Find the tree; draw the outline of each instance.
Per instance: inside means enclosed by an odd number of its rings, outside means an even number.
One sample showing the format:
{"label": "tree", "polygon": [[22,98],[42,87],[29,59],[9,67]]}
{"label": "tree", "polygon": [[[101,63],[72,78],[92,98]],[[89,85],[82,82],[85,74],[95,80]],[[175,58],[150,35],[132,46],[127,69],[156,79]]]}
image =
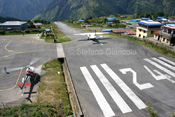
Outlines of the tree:
{"label": "tree", "polygon": [[106,17],[103,21],[105,24],[107,22],[107,18]]}
{"label": "tree", "polygon": [[164,16],[165,15],[164,12],[160,11],[161,12],[157,12],[156,15],[159,16]]}

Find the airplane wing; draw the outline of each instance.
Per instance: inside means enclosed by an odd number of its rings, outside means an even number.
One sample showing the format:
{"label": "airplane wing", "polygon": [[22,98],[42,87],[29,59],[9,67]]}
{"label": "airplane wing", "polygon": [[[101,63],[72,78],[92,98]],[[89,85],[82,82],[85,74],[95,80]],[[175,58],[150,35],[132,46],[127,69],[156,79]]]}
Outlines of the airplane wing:
{"label": "airplane wing", "polygon": [[95,36],[98,38],[105,37],[103,36]]}
{"label": "airplane wing", "polygon": [[86,36],[98,34],[104,34],[100,32],[96,32],[98,33],[85,33],[73,34],[75,35],[79,35]]}

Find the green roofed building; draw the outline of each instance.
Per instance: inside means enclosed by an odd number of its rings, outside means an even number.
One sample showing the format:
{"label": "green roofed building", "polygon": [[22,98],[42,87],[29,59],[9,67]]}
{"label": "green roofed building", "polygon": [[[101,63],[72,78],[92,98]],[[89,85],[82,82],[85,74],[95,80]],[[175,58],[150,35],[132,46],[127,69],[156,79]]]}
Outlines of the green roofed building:
{"label": "green roofed building", "polygon": [[118,23],[120,23],[119,20],[120,19],[114,18],[107,18],[107,22]]}

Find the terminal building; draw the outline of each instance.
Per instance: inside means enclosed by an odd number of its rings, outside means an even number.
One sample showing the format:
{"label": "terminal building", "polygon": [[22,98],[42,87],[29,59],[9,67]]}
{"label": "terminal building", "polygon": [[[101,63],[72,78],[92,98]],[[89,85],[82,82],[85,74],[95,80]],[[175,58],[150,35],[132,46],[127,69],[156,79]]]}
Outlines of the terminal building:
{"label": "terminal building", "polygon": [[140,38],[153,37],[154,37],[154,32],[160,30],[162,25],[164,24],[161,23],[156,21],[150,20],[146,20],[148,21],[142,21],[138,22],[138,26],[139,25],[136,30],[136,36]]}
{"label": "terminal building", "polygon": [[7,21],[1,24],[0,25],[0,30],[23,30],[27,29],[27,22],[17,21]]}

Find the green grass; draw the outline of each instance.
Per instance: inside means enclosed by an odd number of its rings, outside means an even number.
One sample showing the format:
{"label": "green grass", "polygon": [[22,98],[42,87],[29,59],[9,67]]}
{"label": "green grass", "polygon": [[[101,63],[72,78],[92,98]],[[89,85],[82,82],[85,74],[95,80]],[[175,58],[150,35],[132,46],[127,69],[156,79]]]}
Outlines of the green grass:
{"label": "green grass", "polygon": [[79,21],[74,21],[73,23],[68,21],[69,20],[64,20],[66,21],[62,21],[62,23],[66,24],[74,28],[81,29],[82,29],[80,26],[81,23],[77,22]]}
{"label": "green grass", "polygon": [[21,104],[20,106],[11,108],[4,108],[0,109],[0,116],[3,117],[26,117],[24,116],[31,117],[41,117],[46,115],[48,116],[52,116],[56,117],[57,116],[61,116],[57,110],[56,111],[56,107],[55,105],[47,104]]}
{"label": "green grass", "polygon": [[52,22],[52,25],[53,31],[55,34],[56,35],[55,40],[58,42],[63,42],[61,43],[66,42],[72,41],[64,34],[64,33],[60,31],[60,30],[54,22]]}
{"label": "green grass", "polygon": [[[44,64],[42,69],[48,71],[45,75],[41,77],[41,80],[38,91],[38,102],[41,103],[46,103],[53,102],[57,101],[61,99],[62,101],[63,106],[66,117],[67,116],[72,114],[71,106],[70,103],[67,90],[65,81],[63,72],[63,68],[61,62],[60,62],[57,59],[50,61]],[[58,75],[58,70],[61,73],[59,74]]]}
{"label": "green grass", "polygon": [[24,31],[20,32],[7,32],[4,34],[0,34],[0,36],[11,35],[22,35],[25,34],[23,35],[30,34],[38,34],[38,32],[34,32],[32,31],[29,33],[27,33]]}
{"label": "green grass", "polygon": [[143,46],[148,47],[160,53],[170,57],[175,58],[175,53],[172,51],[164,47],[160,46],[158,46],[154,44],[151,42],[146,41],[137,39],[137,38],[132,37],[128,36],[121,36],[117,34],[107,34],[107,35],[112,37],[113,38],[122,38],[130,40],[142,45],[145,45]]}

